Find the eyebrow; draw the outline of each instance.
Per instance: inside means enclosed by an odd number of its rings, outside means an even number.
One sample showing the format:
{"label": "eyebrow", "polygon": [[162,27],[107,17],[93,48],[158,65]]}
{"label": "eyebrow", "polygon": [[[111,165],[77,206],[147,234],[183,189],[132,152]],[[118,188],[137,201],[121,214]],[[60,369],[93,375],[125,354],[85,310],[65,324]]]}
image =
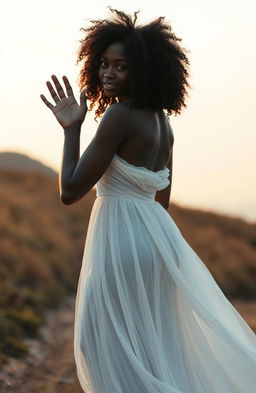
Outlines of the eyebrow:
{"label": "eyebrow", "polygon": [[[121,59],[116,59],[113,61],[117,62],[122,61],[127,62],[129,61],[125,58],[119,58]],[[101,56],[101,60],[102,59],[108,60],[108,58],[104,56]]]}

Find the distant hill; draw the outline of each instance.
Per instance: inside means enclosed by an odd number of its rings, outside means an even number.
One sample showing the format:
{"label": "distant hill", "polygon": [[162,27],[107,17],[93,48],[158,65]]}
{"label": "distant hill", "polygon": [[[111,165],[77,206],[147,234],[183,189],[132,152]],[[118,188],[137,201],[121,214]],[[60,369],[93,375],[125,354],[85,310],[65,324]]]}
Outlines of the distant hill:
{"label": "distant hill", "polygon": [[49,176],[55,177],[58,175],[56,171],[49,167],[43,164],[39,161],[31,158],[24,154],[5,151],[6,152],[0,152],[0,168],[13,170],[21,172],[31,172],[40,173],[44,175]]}

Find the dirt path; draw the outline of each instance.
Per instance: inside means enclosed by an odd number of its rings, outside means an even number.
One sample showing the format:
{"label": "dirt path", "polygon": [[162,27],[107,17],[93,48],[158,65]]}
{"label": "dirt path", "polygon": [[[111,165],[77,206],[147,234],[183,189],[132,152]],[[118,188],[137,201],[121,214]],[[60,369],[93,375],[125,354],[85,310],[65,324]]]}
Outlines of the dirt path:
{"label": "dirt path", "polygon": [[[30,348],[30,355],[26,357],[23,361],[12,359],[9,362],[0,373],[0,393],[83,393],[77,379],[73,355],[73,329],[74,307],[74,298],[66,300],[62,307],[56,311],[51,311],[47,313],[46,322],[45,326],[41,329],[41,339],[28,341]],[[233,304],[256,333],[256,301],[252,302],[247,302],[242,301],[234,301]]]}
{"label": "dirt path", "polygon": [[0,374],[0,393],[83,393],[77,379],[73,355],[73,330],[74,308],[74,299],[65,299],[65,303],[57,310],[48,312],[46,316],[46,324],[41,330],[41,340],[28,340],[30,350],[30,354],[22,361],[15,359],[11,359]]}

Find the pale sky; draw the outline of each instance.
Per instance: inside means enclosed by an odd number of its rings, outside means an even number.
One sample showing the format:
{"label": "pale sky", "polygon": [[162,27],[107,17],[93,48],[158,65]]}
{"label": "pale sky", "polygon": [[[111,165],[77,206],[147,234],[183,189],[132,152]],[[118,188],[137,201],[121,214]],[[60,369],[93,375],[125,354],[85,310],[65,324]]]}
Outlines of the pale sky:
{"label": "pale sky", "polygon": [[[256,103],[255,99],[256,77],[256,51],[255,47],[256,29],[256,0],[186,0],[168,1],[158,0],[152,6],[148,1],[132,0],[107,1],[101,0],[91,2],[79,0],[67,1],[61,0],[14,0],[4,4],[0,25],[2,62],[1,83],[1,120],[0,151],[16,151],[27,154],[58,170],[61,158],[63,141],[63,131],[48,108],[43,104],[39,96],[42,93],[49,96],[45,83],[53,73],[61,77],[64,73],[68,76],[78,98],[77,78],[79,69],[75,64],[77,51],[82,34],[79,29],[87,24],[90,19],[101,18],[108,15],[107,5],[129,12],[140,10],[139,22],[143,23],[159,16],[165,16],[173,27],[175,33],[183,39],[183,46],[190,50],[189,57],[191,63],[190,96],[187,102],[187,107],[180,116],[170,119],[175,135],[173,176],[171,200],[182,205],[201,208],[256,220],[256,128],[255,123]],[[93,121],[93,114],[89,114],[86,119],[81,137],[81,154],[98,126]]]}

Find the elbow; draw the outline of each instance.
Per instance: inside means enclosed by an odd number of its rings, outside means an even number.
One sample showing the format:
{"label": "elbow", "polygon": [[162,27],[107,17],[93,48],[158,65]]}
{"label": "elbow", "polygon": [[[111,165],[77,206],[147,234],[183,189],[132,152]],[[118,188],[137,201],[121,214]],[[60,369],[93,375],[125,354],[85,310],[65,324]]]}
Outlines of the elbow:
{"label": "elbow", "polygon": [[85,192],[81,193],[76,192],[75,194],[73,190],[73,192],[69,192],[62,190],[61,195],[60,193],[60,198],[63,204],[68,205],[69,205],[73,204],[81,199],[85,194]]}
{"label": "elbow", "polygon": [[61,202],[65,205],[70,205],[74,203],[77,199],[77,191],[73,184],[70,181],[66,180],[65,181],[62,179],[59,184],[60,198]]}
{"label": "elbow", "polygon": [[169,206],[169,202],[165,201],[161,201],[156,199],[156,203],[157,202],[166,210],[168,210]]}
{"label": "elbow", "polygon": [[73,197],[69,194],[64,192],[63,191],[60,195],[61,202],[65,205],[70,205],[74,203],[75,201],[74,197]]}
{"label": "elbow", "polygon": [[60,198],[62,203],[65,205],[70,205],[74,202],[73,201],[69,199],[65,199],[67,198],[61,196],[61,198]]}
{"label": "elbow", "polygon": [[164,202],[163,206],[165,210],[168,210],[170,204],[169,203],[169,202],[165,203]]}

